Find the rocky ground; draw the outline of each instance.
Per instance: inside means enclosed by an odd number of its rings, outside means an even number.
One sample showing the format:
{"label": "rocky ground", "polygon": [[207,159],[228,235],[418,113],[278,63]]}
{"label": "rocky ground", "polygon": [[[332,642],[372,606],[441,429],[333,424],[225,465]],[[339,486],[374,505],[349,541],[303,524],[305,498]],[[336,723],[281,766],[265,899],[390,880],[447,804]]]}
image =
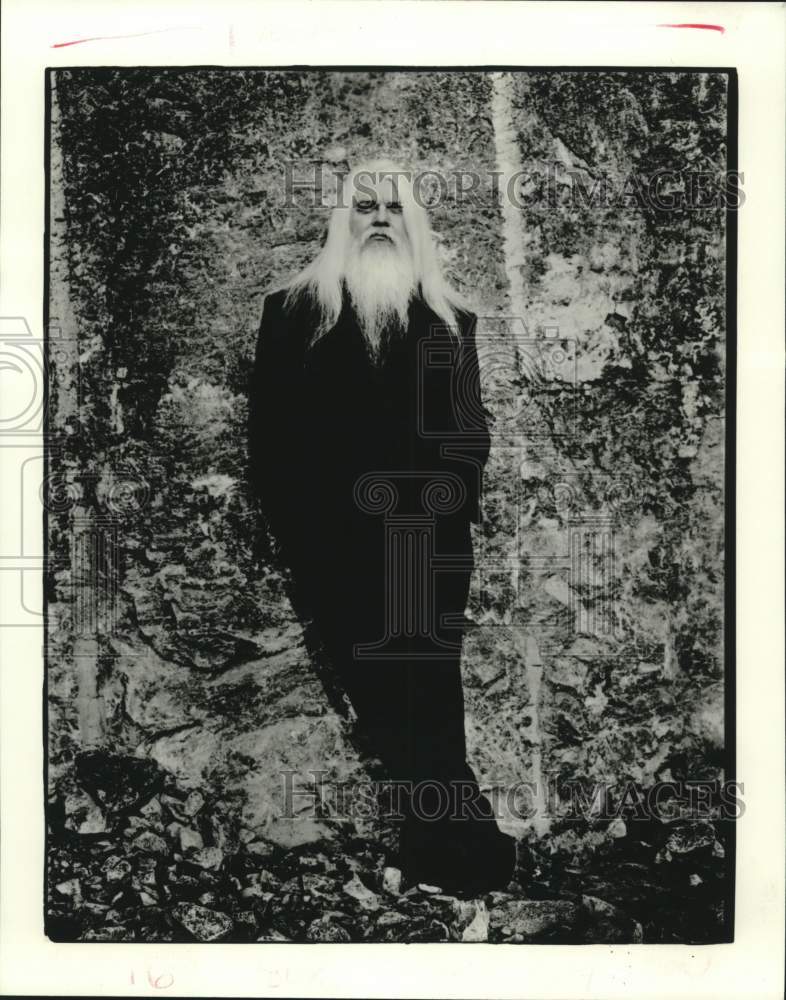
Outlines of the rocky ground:
{"label": "rocky ground", "polygon": [[97,941],[304,942],[705,943],[721,940],[725,891],[724,832],[706,821],[613,822],[592,852],[569,851],[570,836],[521,839],[515,880],[505,890],[470,899],[446,895],[437,886],[409,885],[389,862],[396,840],[392,827],[368,838],[339,827],[333,838],[289,849],[235,833],[231,819],[198,791],[183,792],[150,762],[93,753],[77,761],[75,785],[67,800],[50,801],[49,828],[47,934],[56,941]]}

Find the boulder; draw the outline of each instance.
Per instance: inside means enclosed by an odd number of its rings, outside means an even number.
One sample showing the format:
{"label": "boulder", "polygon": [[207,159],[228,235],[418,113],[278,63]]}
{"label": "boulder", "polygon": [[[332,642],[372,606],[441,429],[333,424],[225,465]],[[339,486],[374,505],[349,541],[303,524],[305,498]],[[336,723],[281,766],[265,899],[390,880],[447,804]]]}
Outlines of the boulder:
{"label": "boulder", "polygon": [[337,918],[346,918],[346,914],[330,912],[312,921],[307,930],[306,935],[308,941],[324,943],[345,943],[351,940],[350,934],[341,923],[337,922]]}
{"label": "boulder", "polygon": [[364,885],[357,875],[354,875],[352,879],[343,886],[343,891],[357,902],[362,909],[369,911],[377,911],[380,907],[380,902],[378,896]]}
{"label": "boulder", "polygon": [[538,936],[547,932],[566,928],[575,923],[579,913],[579,908],[575,902],[567,900],[530,900],[510,899],[498,903],[491,908],[489,915],[489,930],[497,932],[504,938],[519,936],[524,939]]}
{"label": "boulder", "polygon": [[225,938],[230,934],[233,928],[233,920],[226,914],[206,907],[196,903],[182,903],[174,906],[171,912],[174,920],[198,941],[207,943]]}

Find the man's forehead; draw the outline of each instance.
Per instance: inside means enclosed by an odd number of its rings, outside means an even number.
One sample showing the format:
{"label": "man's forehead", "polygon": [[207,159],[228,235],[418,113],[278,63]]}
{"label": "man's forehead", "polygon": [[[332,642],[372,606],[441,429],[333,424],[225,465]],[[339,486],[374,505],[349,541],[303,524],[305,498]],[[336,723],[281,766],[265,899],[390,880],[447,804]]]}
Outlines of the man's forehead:
{"label": "man's forehead", "polygon": [[402,191],[406,184],[406,178],[404,174],[393,171],[366,171],[358,173],[353,179],[352,186],[352,195],[355,200],[374,197],[378,200],[399,200]]}

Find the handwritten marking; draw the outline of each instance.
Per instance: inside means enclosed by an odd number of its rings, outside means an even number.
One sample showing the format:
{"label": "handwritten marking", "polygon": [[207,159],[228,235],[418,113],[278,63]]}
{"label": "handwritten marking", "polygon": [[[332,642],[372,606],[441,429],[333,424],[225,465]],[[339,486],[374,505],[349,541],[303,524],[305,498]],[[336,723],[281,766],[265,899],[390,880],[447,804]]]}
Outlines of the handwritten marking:
{"label": "handwritten marking", "polygon": [[167,989],[173,985],[174,981],[174,976],[169,972],[165,972],[153,978],[151,973],[148,969],[148,981],[151,987],[155,989]]}
{"label": "handwritten marking", "polygon": [[663,28],[692,29],[718,31],[716,32],[725,33],[725,27],[713,24],[687,23],[673,24],[659,24],[656,26]]}
{"label": "handwritten marking", "polygon": [[[164,972],[154,977],[151,970],[147,968],[147,980],[151,988],[159,990],[164,990],[170,988],[174,983],[174,975],[170,972]],[[135,985],[135,976],[133,968],[130,973],[130,979],[131,985]]]}
{"label": "handwritten marking", "polygon": [[143,32],[105,36],[97,36],[57,43],[52,44],[50,48],[57,48],[66,47],[93,41],[119,39],[140,37],[164,32],[186,30],[201,30],[194,26],[188,26],[186,27],[173,27]]}

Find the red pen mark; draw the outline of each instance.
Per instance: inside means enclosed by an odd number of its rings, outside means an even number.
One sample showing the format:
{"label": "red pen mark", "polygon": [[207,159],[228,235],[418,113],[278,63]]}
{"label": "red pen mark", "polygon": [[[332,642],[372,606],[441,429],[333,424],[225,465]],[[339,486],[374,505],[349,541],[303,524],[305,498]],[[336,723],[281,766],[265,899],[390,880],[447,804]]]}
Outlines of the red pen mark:
{"label": "red pen mark", "polygon": [[659,24],[656,26],[667,28],[689,29],[710,30],[725,33],[725,29],[722,25],[693,23],[682,23],[678,24]]}
{"label": "red pen mark", "polygon": [[148,970],[148,982],[151,987],[155,989],[167,989],[174,984],[174,978],[172,974],[168,972],[166,972],[154,978],[150,970]]}
{"label": "red pen mark", "polygon": [[[147,971],[147,980],[151,988],[161,990],[169,989],[174,983],[174,976],[169,972],[165,972],[154,977],[152,972],[149,968]],[[134,970],[132,969],[130,975],[130,979],[131,985],[135,985],[135,979]]]}
{"label": "red pen mark", "polygon": [[168,28],[136,33],[105,36],[97,36],[58,43],[51,45],[52,48],[61,48],[93,41],[140,37],[169,31],[188,30],[197,30],[192,27],[181,28],[173,27]]}

